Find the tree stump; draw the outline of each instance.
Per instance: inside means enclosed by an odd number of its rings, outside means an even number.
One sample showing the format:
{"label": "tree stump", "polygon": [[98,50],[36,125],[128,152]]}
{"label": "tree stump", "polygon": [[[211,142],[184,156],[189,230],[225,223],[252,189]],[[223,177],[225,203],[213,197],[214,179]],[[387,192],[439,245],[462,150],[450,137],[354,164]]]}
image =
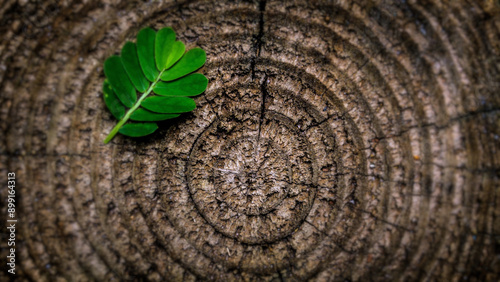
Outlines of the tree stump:
{"label": "tree stump", "polygon": [[[500,2],[492,0],[430,1],[168,1],[164,2],[94,1],[4,1],[1,6],[0,77],[1,224],[7,223],[7,172],[16,173],[16,275],[1,271],[0,281],[15,277],[23,281],[184,281],[207,280],[230,281],[398,281],[419,280],[442,281],[498,281],[500,274]],[[207,51],[208,62],[201,70],[210,79],[207,91],[196,98],[197,110],[160,125],[160,130],[149,137],[136,139],[118,136],[107,146],[102,141],[116,123],[102,100],[103,61],[147,25],[157,29],[170,25],[189,49],[198,46]],[[9,253],[8,233],[2,228],[2,263]]]}

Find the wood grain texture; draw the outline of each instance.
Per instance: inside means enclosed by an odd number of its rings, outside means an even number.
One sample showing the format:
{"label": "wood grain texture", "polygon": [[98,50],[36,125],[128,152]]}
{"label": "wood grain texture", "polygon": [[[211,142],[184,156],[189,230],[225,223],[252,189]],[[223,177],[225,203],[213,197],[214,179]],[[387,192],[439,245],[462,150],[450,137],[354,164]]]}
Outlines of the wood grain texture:
{"label": "wood grain texture", "polygon": [[[499,1],[271,1],[192,1],[159,2],[99,1],[2,1],[0,12],[0,182],[6,183],[9,170],[17,174],[17,208],[16,277],[21,281],[186,281],[207,280],[230,281],[498,281],[500,274],[500,6]],[[116,122],[102,101],[103,62],[146,26],[158,29],[171,25],[188,49],[200,47],[207,51],[207,64],[200,70],[210,79],[207,91],[196,98],[197,109],[174,120],[159,123],[160,129],[149,137],[136,139],[118,136],[108,145],[101,143]],[[6,186],[2,183],[0,222],[6,223]],[[7,256],[6,233],[1,231],[1,262]],[[0,272],[0,280],[9,279],[7,271]]]}

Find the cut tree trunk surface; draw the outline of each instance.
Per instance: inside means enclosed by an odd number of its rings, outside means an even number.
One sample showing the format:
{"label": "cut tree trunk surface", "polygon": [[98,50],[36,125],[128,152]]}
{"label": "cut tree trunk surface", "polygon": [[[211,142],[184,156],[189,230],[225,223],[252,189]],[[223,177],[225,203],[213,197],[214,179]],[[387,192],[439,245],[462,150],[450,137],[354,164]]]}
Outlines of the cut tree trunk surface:
{"label": "cut tree trunk surface", "polygon": [[[500,5],[499,1],[175,1],[159,2],[99,1],[4,1],[0,6],[0,137],[1,223],[7,223],[7,171],[16,173],[16,277],[26,281],[124,281],[129,280],[180,281],[209,280],[232,281],[398,281],[419,280],[442,281],[498,281],[500,274]],[[196,98],[197,110],[161,125],[159,130],[147,138],[116,137],[106,146],[102,141],[116,123],[102,100],[103,60],[119,52],[126,40],[133,40],[140,29],[147,26],[157,29],[171,25],[188,49],[198,46],[207,51],[208,61],[200,71],[210,79],[207,91]],[[10,277],[4,260],[9,252],[6,228],[1,229],[2,282]]]}

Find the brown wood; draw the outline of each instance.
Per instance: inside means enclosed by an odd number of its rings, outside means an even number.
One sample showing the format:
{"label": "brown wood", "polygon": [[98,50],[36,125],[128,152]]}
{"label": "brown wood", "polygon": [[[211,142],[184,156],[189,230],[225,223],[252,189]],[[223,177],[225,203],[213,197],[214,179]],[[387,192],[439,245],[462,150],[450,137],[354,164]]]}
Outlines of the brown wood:
{"label": "brown wood", "polygon": [[[212,280],[353,281],[499,281],[500,273],[500,2],[492,0],[470,1],[264,1],[151,1],[134,3],[126,1],[3,1],[0,6],[0,172],[2,205],[0,221],[6,223],[7,171],[16,172],[16,277],[25,281],[118,281],[127,280],[176,281]],[[201,70],[209,79],[208,91],[196,98],[197,110],[169,122],[160,123],[160,130],[150,137],[136,139],[118,136],[107,146],[102,141],[116,123],[102,100],[103,61],[146,26],[172,26],[188,49],[199,45],[208,52],[208,62]],[[2,227],[2,281],[11,278],[5,267],[7,234]]]}

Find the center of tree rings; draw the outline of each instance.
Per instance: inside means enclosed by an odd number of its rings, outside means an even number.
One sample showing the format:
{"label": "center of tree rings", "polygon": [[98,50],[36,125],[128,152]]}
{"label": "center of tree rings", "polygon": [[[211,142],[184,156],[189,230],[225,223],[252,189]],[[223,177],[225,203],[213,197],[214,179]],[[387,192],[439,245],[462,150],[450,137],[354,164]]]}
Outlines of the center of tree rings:
{"label": "center of tree rings", "polygon": [[244,114],[231,114],[221,117],[215,121],[200,135],[191,152],[187,169],[188,186],[195,204],[202,215],[218,232],[242,242],[252,244],[273,242],[287,236],[299,226],[307,215],[313,203],[315,193],[314,184],[314,159],[307,140],[292,126],[292,122],[286,117],[277,113],[269,112],[261,116],[260,112],[248,112]]}
{"label": "center of tree rings", "polygon": [[216,161],[216,165],[213,169],[213,174],[214,186],[217,192],[217,200],[228,204],[229,208],[241,214],[252,215],[264,215],[270,212],[277,207],[288,194],[288,190],[292,177],[292,170],[290,164],[284,151],[276,147],[271,139],[247,136],[240,139],[233,139],[226,142]]}

